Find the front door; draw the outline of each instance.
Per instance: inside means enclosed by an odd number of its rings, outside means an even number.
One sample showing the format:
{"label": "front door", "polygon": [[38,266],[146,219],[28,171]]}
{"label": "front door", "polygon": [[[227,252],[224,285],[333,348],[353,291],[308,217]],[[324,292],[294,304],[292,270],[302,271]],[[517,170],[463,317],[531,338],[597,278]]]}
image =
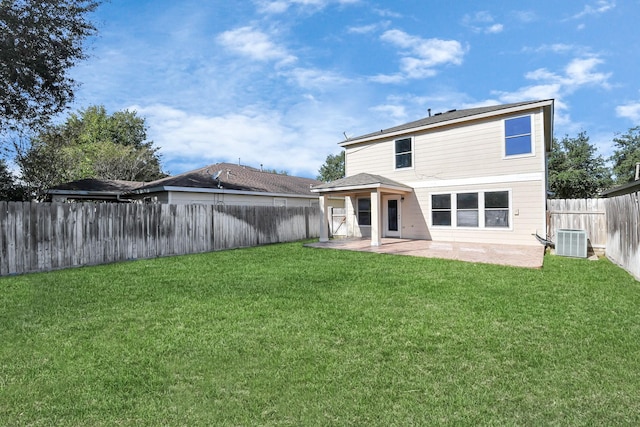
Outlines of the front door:
{"label": "front door", "polygon": [[401,227],[400,220],[400,212],[401,200],[400,196],[392,196],[385,198],[383,215],[384,229],[384,237],[401,237],[400,228]]}

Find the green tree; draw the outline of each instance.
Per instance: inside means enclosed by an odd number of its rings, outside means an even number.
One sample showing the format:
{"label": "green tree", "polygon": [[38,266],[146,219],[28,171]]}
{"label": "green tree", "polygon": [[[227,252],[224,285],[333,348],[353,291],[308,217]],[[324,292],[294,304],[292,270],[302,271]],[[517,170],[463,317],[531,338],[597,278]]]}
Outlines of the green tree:
{"label": "green tree", "polygon": [[6,162],[4,159],[0,158],[0,201],[6,200],[11,201],[19,201],[23,199],[23,195],[22,188],[16,181],[14,177],[10,171]]}
{"label": "green tree", "polygon": [[567,135],[560,141],[554,138],[553,148],[549,158],[549,180],[550,190],[554,193],[553,197],[562,199],[577,198],[589,198],[597,196],[600,191],[609,187],[612,183],[610,170],[606,166],[603,157],[596,154],[596,148],[589,143],[589,138],[583,130],[575,138],[571,138]]}
{"label": "green tree", "polygon": [[74,90],[76,83],[68,74],[68,70],[86,57],[83,44],[88,37],[97,33],[96,27],[88,20],[88,15],[98,7],[102,0],[0,0],[0,133],[23,127],[34,129],[40,129],[48,123],[51,118],[64,110],[74,97]]}
{"label": "green tree", "polygon": [[341,151],[338,155],[328,155],[324,163],[319,170],[319,174],[316,178],[321,181],[328,182],[336,180],[345,177],[345,152]]}
{"label": "green tree", "polygon": [[613,139],[616,148],[613,155],[610,159],[613,164],[613,171],[617,184],[623,184],[634,181],[635,175],[635,167],[636,163],[640,162],[640,126],[628,129],[627,133],[620,135]]}
{"label": "green tree", "polygon": [[71,113],[64,124],[48,127],[32,139],[30,147],[25,150],[18,150],[17,162],[21,170],[22,179],[35,194],[42,195],[47,188],[65,182],[87,178],[139,181],[150,181],[167,176],[161,169],[160,157],[152,141],[147,140],[145,120],[137,115],[135,111],[121,111],[109,116],[103,106],[93,106],[75,113]]}

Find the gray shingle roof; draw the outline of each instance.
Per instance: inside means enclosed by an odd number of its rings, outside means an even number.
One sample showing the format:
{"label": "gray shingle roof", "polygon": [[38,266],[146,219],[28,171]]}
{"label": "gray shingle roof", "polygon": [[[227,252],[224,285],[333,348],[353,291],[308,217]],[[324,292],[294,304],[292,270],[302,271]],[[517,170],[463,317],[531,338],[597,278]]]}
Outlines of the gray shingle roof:
{"label": "gray shingle roof", "polygon": [[[314,196],[310,189],[321,182],[314,179],[291,176],[262,171],[252,167],[228,163],[217,163],[178,175],[165,178],[148,183],[134,191],[163,191],[162,189],[168,187],[203,188],[245,191],[269,193]],[[217,179],[213,178],[218,175]]]}
{"label": "gray shingle roof", "polygon": [[362,139],[366,139],[380,135],[383,135],[421,127],[463,118],[497,111],[541,102],[540,100],[498,105],[459,110],[453,110],[442,113],[438,113],[432,116],[389,128],[356,137],[349,138],[340,144],[348,144]]}

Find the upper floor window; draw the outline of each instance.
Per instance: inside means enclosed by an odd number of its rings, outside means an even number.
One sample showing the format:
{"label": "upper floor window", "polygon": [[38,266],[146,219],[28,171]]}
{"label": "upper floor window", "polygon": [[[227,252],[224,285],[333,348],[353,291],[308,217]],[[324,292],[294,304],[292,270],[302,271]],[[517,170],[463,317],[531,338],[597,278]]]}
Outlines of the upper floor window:
{"label": "upper floor window", "polygon": [[396,169],[404,168],[408,168],[412,167],[412,138],[403,138],[395,141],[395,165]]}
{"label": "upper floor window", "polygon": [[523,116],[505,120],[505,155],[510,156],[526,154],[531,154],[533,151],[532,144],[531,121],[531,116]]}

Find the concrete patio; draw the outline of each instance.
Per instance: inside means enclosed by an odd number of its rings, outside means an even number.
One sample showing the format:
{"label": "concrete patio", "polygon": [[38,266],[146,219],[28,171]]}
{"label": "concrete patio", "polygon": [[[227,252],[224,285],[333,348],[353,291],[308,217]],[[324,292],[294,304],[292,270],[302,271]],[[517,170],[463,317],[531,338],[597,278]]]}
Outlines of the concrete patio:
{"label": "concrete patio", "polygon": [[494,264],[518,267],[533,268],[542,268],[545,249],[544,245],[525,246],[452,242],[438,242],[423,240],[414,240],[391,238],[382,238],[382,246],[371,246],[369,238],[365,239],[336,239],[322,243],[318,242],[307,244],[308,247],[358,251],[422,257],[450,259],[468,262]]}

